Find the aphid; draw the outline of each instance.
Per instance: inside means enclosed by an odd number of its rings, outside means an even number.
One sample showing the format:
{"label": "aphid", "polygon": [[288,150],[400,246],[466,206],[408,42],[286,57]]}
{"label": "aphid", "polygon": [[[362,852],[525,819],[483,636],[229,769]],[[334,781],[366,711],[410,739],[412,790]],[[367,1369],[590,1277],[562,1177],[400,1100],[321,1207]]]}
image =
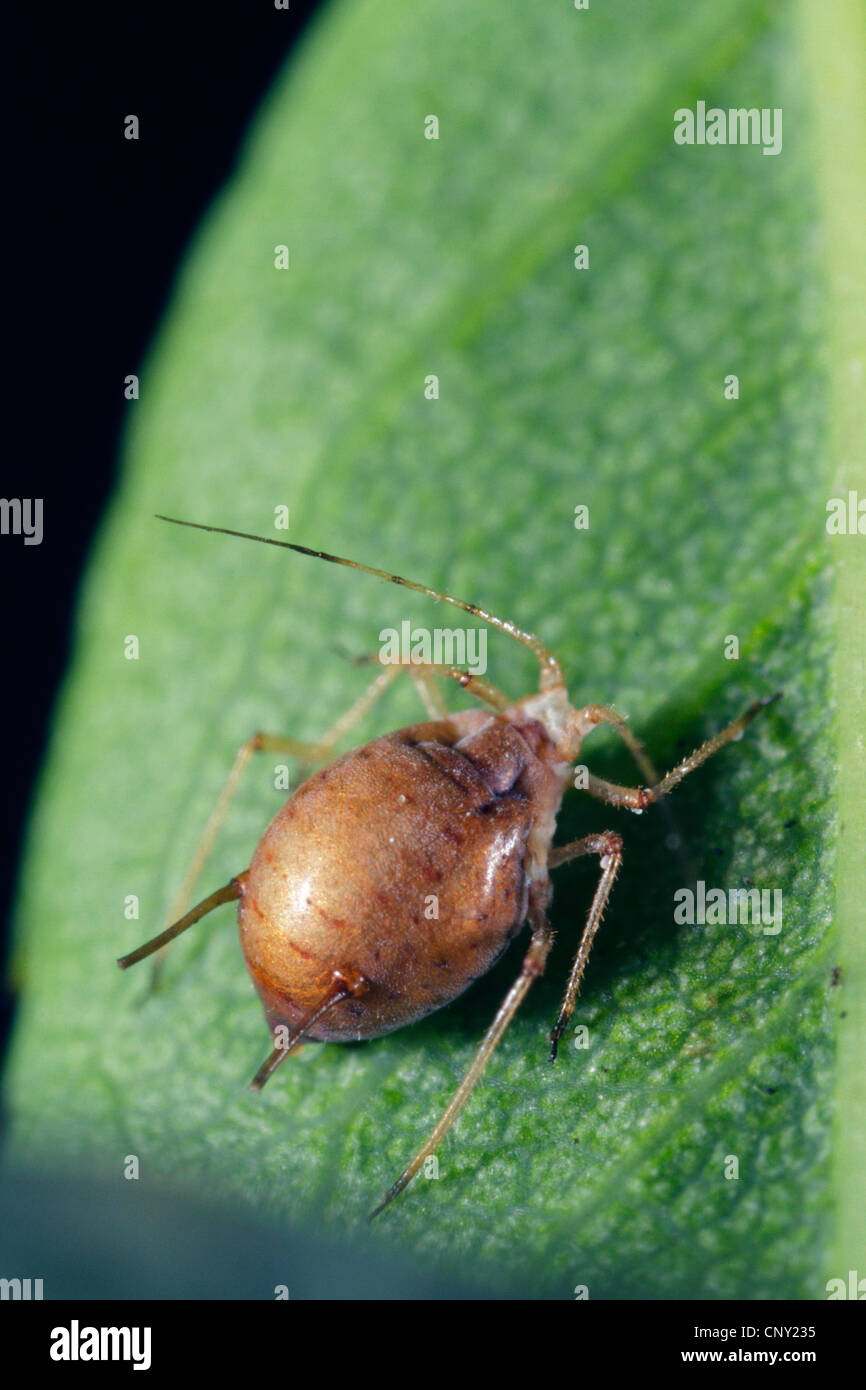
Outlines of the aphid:
{"label": "aphid", "polygon": [[[629,788],[589,775],[586,790],[600,800],[641,813],[734,738],[779,694],[756,700],[735,720],[660,779],[624,719],[606,705],[571,706],[560,665],[538,638],[468,602],[360,563],[291,543],[178,520],[181,525],[275,545],[383,578],[468,612],[533,651],[540,665],[539,691],[515,701],[479,676],[445,665],[385,666],[362,696],[316,746],[259,732],[242,745],[187,876],[184,897],[206,858],[242,773],[255,751],[281,752],[326,764],[295,790],[264,833],[249,866],[150,941],[118,961],[124,969],[156,951],[219,905],[236,899],[244,960],[262,1001],[274,1047],[251,1083],[257,1092],[298,1043],[371,1039],[414,1022],[452,1001],[496,962],[525,922],[532,933],[522,964],[454,1095],[425,1142],[373,1212],[374,1217],[405,1188],[454,1123],[532,984],[543,973],[553,938],[547,913],[553,895],[549,871],[580,856],[599,856],[600,875],[550,1041],[552,1061],[573,1010],[592,945],[622,861],[623,839],[613,830],[552,848],[558,811],[584,738],[599,724],[611,724],[628,748],[649,785]],[[361,718],[401,669],[408,669],[428,707],[428,721],[397,730],[332,760],[335,743]],[[483,708],[447,714],[432,678],[456,680]],[[430,900],[437,902],[436,916],[424,912]]]}

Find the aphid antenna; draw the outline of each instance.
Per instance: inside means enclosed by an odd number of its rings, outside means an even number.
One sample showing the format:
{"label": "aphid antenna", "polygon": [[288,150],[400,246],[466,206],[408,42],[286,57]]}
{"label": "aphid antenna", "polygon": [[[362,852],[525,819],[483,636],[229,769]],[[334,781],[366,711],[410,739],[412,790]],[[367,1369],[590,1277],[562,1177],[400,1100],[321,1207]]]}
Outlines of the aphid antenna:
{"label": "aphid antenna", "polygon": [[425,595],[437,601],[444,602],[478,618],[531,650],[541,666],[541,690],[547,690],[564,685],[564,676],[559,662],[536,636],[478,606],[426,585],[347,558],[309,548],[299,544],[222,527],[193,522],[156,514],[157,519],[194,529],[235,537],[290,550],[297,553],[354,569]]}

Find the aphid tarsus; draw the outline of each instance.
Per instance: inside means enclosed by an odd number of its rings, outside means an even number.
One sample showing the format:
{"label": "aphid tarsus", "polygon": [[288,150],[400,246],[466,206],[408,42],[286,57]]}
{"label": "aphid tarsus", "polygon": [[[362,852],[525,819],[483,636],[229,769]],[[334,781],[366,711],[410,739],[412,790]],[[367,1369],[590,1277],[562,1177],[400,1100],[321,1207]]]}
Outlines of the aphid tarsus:
{"label": "aphid tarsus", "polygon": [[[573,1010],[593,942],[622,861],[622,838],[611,829],[553,848],[557,815],[583,740],[600,723],[614,727],[650,784],[629,788],[589,775],[585,788],[593,797],[638,813],[653,804],[746,727],[778,694],[752,702],[739,718],[658,779],[643,748],[621,716],[606,705],[571,706],[560,664],[536,637],[472,604],[375,568],[292,543],[178,520],[181,525],[267,543],[370,573],[471,613],[530,649],[540,663],[539,691],[515,701],[479,677],[446,665],[408,667],[428,707],[428,721],[395,731],[333,759],[334,746],[398,674],[400,666],[387,666],[318,746],[258,733],[242,745],[185,881],[184,895],[206,857],[245,767],[257,751],[283,752],[325,764],[289,796],[260,841],[249,867],[119,963],[123,969],[156,951],[217,906],[236,899],[244,958],[264,1007],[275,1046],[251,1083],[257,1091],[300,1042],[370,1039],[412,1023],[453,1000],[496,962],[525,922],[532,932],[522,965],[459,1086],[429,1137],[375,1210],[374,1216],[402,1191],[453,1124],[531,985],[543,973],[553,938],[547,915],[553,892],[548,871],[580,856],[598,856],[600,875],[558,1015],[550,1035],[552,1060]],[[432,683],[433,676],[450,678],[479,700],[485,708],[447,714]],[[434,918],[422,910],[432,896],[438,906]]]}

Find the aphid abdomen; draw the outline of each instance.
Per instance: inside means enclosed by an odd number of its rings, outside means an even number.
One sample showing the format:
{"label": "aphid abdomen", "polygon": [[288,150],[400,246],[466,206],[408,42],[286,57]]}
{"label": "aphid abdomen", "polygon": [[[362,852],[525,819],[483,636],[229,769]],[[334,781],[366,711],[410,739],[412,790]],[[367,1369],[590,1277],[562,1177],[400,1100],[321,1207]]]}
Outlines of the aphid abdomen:
{"label": "aphid abdomen", "polygon": [[[323,996],[338,969],[368,982],[362,995],[336,1003],[306,1036],[322,1040],[346,1040],[377,1036],[417,1020],[454,999],[493,964],[525,920],[527,903],[526,845],[538,810],[530,790],[535,756],[513,726],[475,711],[433,724],[412,726],[362,746],[315,774],[289,799],[266,831],[250,866],[239,908],[242,946],[271,1027],[297,1024]],[[482,767],[473,761],[475,739]]]}

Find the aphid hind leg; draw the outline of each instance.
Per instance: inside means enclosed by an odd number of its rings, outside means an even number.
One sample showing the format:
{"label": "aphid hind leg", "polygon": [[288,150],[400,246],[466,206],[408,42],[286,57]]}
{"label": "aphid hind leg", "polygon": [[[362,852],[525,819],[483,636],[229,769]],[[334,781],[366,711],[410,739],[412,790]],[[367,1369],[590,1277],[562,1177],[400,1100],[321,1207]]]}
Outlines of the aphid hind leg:
{"label": "aphid hind leg", "polygon": [[616,832],[603,832],[589,835],[579,840],[551,851],[548,860],[548,868],[554,868],[584,855],[598,855],[600,859],[601,873],[572,968],[563,1001],[550,1036],[552,1062],[556,1059],[559,1041],[571,1016],[595,936],[602,919],[617,875],[622,864],[623,846],[621,837]]}
{"label": "aphid hind leg", "polygon": [[591,795],[612,805],[625,807],[634,811],[640,811],[658,801],[715,753],[730,742],[737,739],[762,710],[781,698],[781,691],[773,695],[752,702],[740,716],[675,766],[664,778],[649,787],[633,788],[621,786],[589,775],[586,789]]}
{"label": "aphid hind leg", "polygon": [[461,1112],[485,1068],[494,1050],[510,1024],[534,980],[542,976],[552,943],[552,933],[544,907],[531,901],[529,912],[532,936],[519,974],[504,998],[471,1063],[448,1105],[425,1142],[370,1216],[371,1221],[384,1210],[409,1184],[428,1156],[434,1152]]}

